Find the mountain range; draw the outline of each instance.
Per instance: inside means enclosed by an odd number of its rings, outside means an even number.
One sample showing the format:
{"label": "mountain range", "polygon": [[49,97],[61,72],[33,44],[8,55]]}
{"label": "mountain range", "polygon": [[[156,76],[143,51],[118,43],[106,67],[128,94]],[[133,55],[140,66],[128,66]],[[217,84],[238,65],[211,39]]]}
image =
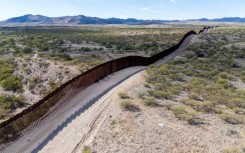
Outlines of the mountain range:
{"label": "mountain range", "polygon": [[200,19],[180,20],[140,20],[132,18],[127,19],[113,18],[104,19],[96,17],[90,17],[82,15],[72,16],[53,17],[49,17],[41,15],[37,15],[27,14],[27,15],[11,18],[0,22],[1,25],[14,24],[33,24],[37,25],[41,24],[50,25],[56,24],[56,25],[60,24],[64,25],[65,24],[72,24],[76,25],[83,24],[135,24],[140,25],[159,24],[163,24],[169,22],[188,22],[192,21],[207,22],[245,22],[245,18],[233,17],[228,17],[216,19],[208,19],[204,18]]}

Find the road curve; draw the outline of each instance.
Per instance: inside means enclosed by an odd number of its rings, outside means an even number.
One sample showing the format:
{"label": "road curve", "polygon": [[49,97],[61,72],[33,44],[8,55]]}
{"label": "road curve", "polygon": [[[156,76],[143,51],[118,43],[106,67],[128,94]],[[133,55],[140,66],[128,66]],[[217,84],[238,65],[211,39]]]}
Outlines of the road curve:
{"label": "road curve", "polygon": [[[35,153],[39,151],[51,140],[64,128],[70,123],[78,116],[86,110],[105,94],[131,76],[147,68],[142,66],[136,66],[138,67],[133,67],[122,70],[115,73],[107,77],[92,85],[75,96],[69,100],[66,104],[58,107],[52,114],[47,117],[36,126],[30,130],[25,132],[20,138],[13,142],[2,150],[1,152],[6,153],[31,153],[29,152]],[[176,51],[155,63],[158,65],[164,64],[173,58],[182,51],[184,51],[194,39],[196,35],[193,34],[187,37]]]}

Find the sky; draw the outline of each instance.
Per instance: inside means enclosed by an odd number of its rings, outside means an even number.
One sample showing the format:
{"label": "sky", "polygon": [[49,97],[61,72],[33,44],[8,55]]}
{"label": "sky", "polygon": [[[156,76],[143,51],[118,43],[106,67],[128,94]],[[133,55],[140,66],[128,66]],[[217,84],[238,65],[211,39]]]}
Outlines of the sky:
{"label": "sky", "polygon": [[207,18],[211,19],[215,18],[228,17],[245,17],[245,0],[0,0],[0,20],[4,20],[13,17],[21,16],[27,14],[32,14],[36,15],[38,14],[53,17],[72,15],[83,15],[95,17],[108,18],[112,17],[123,18],[151,19],[172,20],[176,19],[181,20],[190,19]]}

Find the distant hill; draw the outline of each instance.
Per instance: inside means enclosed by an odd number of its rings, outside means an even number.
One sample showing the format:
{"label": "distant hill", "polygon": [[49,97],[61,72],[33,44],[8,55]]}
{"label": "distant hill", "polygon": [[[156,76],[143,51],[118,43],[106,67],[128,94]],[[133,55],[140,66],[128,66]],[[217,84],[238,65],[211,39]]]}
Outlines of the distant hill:
{"label": "distant hill", "polygon": [[195,20],[192,19],[186,21],[193,21],[208,22],[245,22],[245,18],[235,17],[223,17],[225,18],[211,19],[204,18],[200,19],[193,19]]}
{"label": "distant hill", "polygon": [[[36,15],[28,14],[23,16],[11,18],[0,22],[1,25],[12,24],[37,24],[35,25],[42,24],[51,24],[49,25],[56,24],[73,24],[77,25],[82,24],[134,24],[141,25],[158,24],[162,24],[168,22],[183,22],[180,20],[140,20],[132,18],[126,19],[112,18],[104,19],[96,17],[90,17],[82,15],[74,16],[53,17],[49,17],[40,15]],[[245,22],[245,18],[233,17],[224,17],[226,18],[214,19],[208,19],[204,18],[200,19],[196,19],[184,20],[186,22],[194,21],[207,22]]]}
{"label": "distant hill", "polygon": [[226,17],[226,18],[217,19],[213,19],[213,21],[220,22],[245,22],[245,18],[241,18],[237,17],[230,18]]}
{"label": "distant hill", "polygon": [[131,18],[127,19],[112,18],[106,19],[99,18],[95,17],[89,17],[81,15],[76,16],[72,16],[54,17],[48,17],[40,15],[33,15],[29,14],[23,16],[11,18],[4,21],[1,21],[0,24],[22,24],[26,23],[41,24],[160,24],[164,22],[160,20],[139,20]]}

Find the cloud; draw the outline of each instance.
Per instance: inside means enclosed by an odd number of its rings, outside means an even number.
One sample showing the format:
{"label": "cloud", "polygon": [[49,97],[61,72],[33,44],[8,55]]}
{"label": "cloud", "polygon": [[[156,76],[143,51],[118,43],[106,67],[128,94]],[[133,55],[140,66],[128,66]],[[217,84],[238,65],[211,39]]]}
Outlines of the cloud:
{"label": "cloud", "polygon": [[170,0],[170,3],[175,3],[177,1],[175,0]]}
{"label": "cloud", "polygon": [[147,11],[153,9],[150,7],[145,7],[141,8],[141,10]]}

